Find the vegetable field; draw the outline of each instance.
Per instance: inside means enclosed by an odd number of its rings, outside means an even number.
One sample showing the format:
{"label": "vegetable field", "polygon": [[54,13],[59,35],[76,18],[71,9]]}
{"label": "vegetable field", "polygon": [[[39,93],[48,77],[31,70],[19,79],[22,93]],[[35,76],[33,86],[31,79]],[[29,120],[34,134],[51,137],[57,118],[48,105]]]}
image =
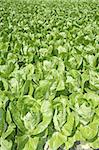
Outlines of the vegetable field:
{"label": "vegetable field", "polygon": [[0,0],[0,150],[68,150],[71,148],[75,149],[77,143],[82,142],[88,145],[92,149],[99,149],[99,1],[97,0],[30,0]]}

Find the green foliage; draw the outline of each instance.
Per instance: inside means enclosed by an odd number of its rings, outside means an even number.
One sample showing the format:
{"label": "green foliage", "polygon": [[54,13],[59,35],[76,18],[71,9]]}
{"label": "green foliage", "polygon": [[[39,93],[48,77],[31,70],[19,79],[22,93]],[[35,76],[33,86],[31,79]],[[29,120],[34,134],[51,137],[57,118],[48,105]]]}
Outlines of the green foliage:
{"label": "green foliage", "polygon": [[79,141],[87,143],[94,149],[99,148],[99,6],[99,0],[73,0],[69,1],[63,0],[13,0],[1,0],[0,3],[0,149],[3,150],[57,150],[60,148],[68,150],[74,145],[76,141]]}

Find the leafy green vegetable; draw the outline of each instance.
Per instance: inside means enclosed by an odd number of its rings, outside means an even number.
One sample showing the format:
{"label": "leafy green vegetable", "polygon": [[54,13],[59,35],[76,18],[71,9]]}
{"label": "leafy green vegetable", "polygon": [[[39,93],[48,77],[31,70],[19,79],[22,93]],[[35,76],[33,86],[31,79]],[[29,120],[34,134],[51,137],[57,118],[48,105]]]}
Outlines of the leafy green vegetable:
{"label": "leafy green vegetable", "polygon": [[99,149],[99,7],[99,0],[73,0],[69,1],[63,0],[13,0],[1,0],[0,3],[0,150],[53,150],[64,149],[69,150],[78,141],[87,143],[92,149]]}

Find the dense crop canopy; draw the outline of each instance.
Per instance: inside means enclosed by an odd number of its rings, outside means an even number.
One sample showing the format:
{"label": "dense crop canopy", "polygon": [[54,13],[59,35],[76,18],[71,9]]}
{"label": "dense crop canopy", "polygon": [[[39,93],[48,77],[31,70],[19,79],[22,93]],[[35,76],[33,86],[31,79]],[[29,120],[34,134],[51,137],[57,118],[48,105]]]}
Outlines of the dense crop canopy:
{"label": "dense crop canopy", "polygon": [[69,150],[78,141],[87,143],[91,148],[95,149],[99,148],[99,0],[81,0],[77,1],[61,0],[35,0],[31,1],[21,0],[1,0],[0,3],[0,149],[3,150],[56,150],[60,149]]}

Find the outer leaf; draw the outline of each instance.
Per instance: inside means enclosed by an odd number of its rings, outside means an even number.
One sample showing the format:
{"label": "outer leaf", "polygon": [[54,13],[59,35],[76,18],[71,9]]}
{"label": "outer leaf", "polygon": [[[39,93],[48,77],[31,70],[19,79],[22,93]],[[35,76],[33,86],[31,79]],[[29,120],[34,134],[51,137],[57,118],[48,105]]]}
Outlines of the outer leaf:
{"label": "outer leaf", "polygon": [[29,137],[29,139],[25,146],[23,150],[36,150],[37,148],[38,143],[39,141],[39,137],[35,137],[33,138]]}
{"label": "outer leaf", "polygon": [[4,139],[8,137],[14,130],[15,126],[14,124],[10,124],[8,127],[7,131],[2,134],[2,136]]}
{"label": "outer leaf", "polygon": [[5,113],[3,109],[1,107],[0,110],[0,137],[4,129],[5,119]]}
{"label": "outer leaf", "polygon": [[90,143],[90,146],[94,149],[98,149],[99,147],[99,136],[94,142]]}
{"label": "outer leaf", "polygon": [[69,137],[67,141],[65,143],[65,149],[68,150],[73,146],[75,141],[75,137],[73,136],[74,137]]}
{"label": "outer leaf", "polygon": [[60,128],[58,123],[57,114],[57,110],[56,108],[55,113],[53,119],[54,125],[56,130],[60,131]]}
{"label": "outer leaf", "polygon": [[80,132],[81,132],[83,137],[88,140],[90,140],[94,138],[95,138],[96,134],[97,136],[98,131],[98,127],[99,125],[96,123],[93,122],[91,123],[90,124],[86,126],[80,127]]}
{"label": "outer leaf", "polygon": [[66,143],[67,138],[68,137],[66,137],[62,134],[59,132],[57,132],[53,134],[52,138],[48,141],[49,149],[50,150],[57,150],[65,141]]}
{"label": "outer leaf", "polygon": [[68,114],[67,118],[67,122],[65,124],[62,129],[62,133],[66,136],[70,136],[72,133],[74,125],[74,117],[73,113],[69,113],[71,114]]}
{"label": "outer leaf", "polygon": [[45,101],[42,103],[41,110],[43,118],[43,121],[37,125],[37,127],[33,130],[32,134],[35,135],[36,135],[42,132],[47,128],[51,121],[53,113],[53,111],[51,103],[49,101]]}
{"label": "outer leaf", "polygon": [[16,140],[15,141],[17,144],[17,149],[22,150],[23,150],[23,149],[25,146],[28,140],[28,136],[26,135],[22,135],[24,136],[16,136]]}
{"label": "outer leaf", "polygon": [[15,113],[16,108],[14,103],[12,101],[11,105],[11,109],[10,107],[12,115],[12,116],[15,123],[20,130],[24,132],[25,130],[24,124],[23,123],[20,117],[20,112],[17,110]]}
{"label": "outer leaf", "polygon": [[46,94],[50,84],[49,83],[47,80],[43,80],[45,81],[41,81],[39,87],[37,87],[35,93],[34,92],[34,97],[37,99],[44,97]]}
{"label": "outer leaf", "polygon": [[0,149],[3,150],[11,150],[12,144],[11,140],[9,143],[6,139],[5,141],[1,136],[0,141]]}

